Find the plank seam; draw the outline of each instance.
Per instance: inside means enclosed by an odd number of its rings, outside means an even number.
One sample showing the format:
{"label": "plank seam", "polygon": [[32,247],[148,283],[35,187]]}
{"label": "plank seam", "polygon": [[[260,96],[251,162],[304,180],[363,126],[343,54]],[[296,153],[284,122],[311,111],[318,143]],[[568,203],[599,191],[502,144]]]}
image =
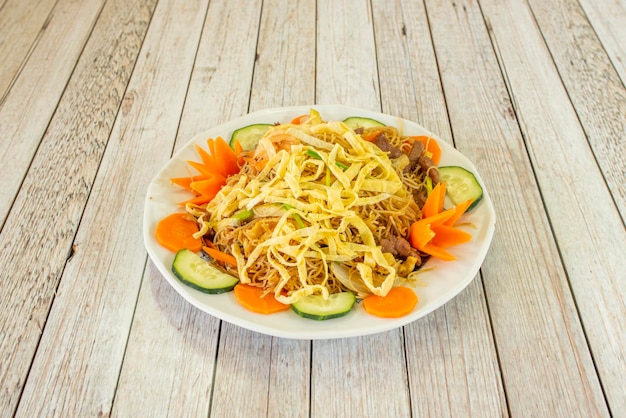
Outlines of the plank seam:
{"label": "plank seam", "polygon": [[[589,343],[589,339],[582,320],[581,313],[572,288],[571,282],[555,231],[547,206],[537,174],[536,168],[528,148],[527,134],[519,122],[519,111],[502,56],[500,52],[495,34],[491,25],[484,12],[480,0],[477,3],[480,10],[495,57],[506,87],[508,95],[511,101],[515,117],[531,169],[532,174],[541,200],[541,204],[543,208],[553,241],[554,241],[561,268],[566,279],[567,285],[578,319],[578,323],[581,329],[589,355],[593,365],[605,404],[610,414],[610,409],[605,390],[599,376],[598,371],[591,347]],[[546,43],[530,4],[526,1],[538,30],[542,37],[545,47],[548,51],[561,82],[569,97],[567,90],[563,84],[563,81],[554,61],[554,59]],[[502,381],[503,387],[507,386],[503,377]],[[489,312],[489,306],[487,302],[487,308]],[[496,336],[493,333],[495,341]]]}
{"label": "plank seam", "polygon": [[[49,129],[50,125],[55,118],[59,105],[67,90],[68,85],[72,79],[83,54],[105,6],[108,0],[104,0],[90,28],[76,60],[68,77],[63,88],[63,92],[59,97],[55,105],[55,108],[38,143],[32,158],[24,175],[17,193],[14,195],[13,200],[8,212],[10,214],[15,203],[17,197],[32,166],[34,160]],[[22,399],[27,382],[44,333],[48,319],[53,308],[56,297],[64,272],[71,257],[67,257],[59,273],[57,282],[48,305],[44,323],[41,328],[38,339],[33,352],[19,395],[12,415],[16,414]],[[74,237],[69,247],[68,254],[71,254],[77,233],[82,219],[82,214],[74,231]],[[1,233],[9,216],[4,219],[0,233]],[[48,18],[49,19],[58,3],[58,0],[52,9]],[[90,199],[88,195],[86,202]],[[89,194],[92,192],[90,188]]]}

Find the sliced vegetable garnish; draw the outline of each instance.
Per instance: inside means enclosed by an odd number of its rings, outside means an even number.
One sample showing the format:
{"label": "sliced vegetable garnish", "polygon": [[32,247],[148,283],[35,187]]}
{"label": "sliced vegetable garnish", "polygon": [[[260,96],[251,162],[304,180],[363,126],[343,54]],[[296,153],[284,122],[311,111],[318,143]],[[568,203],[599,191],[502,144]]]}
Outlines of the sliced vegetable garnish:
{"label": "sliced vegetable garnish", "polygon": [[221,262],[228,264],[234,267],[237,267],[237,262],[235,257],[231,255],[218,250],[207,246],[203,246],[202,249],[203,251],[215,260]]}
{"label": "sliced vegetable garnish", "polygon": [[346,118],[343,122],[352,129],[363,128],[368,128],[381,126],[385,126],[384,124],[374,119],[354,116]]}
{"label": "sliced vegetable garnish", "polygon": [[164,247],[174,252],[177,252],[183,249],[189,249],[192,251],[198,251],[202,248],[202,243],[201,239],[192,237],[199,229],[196,221],[190,214],[182,213],[174,213],[164,218],[158,222],[155,233],[157,242]]}
{"label": "sliced vegetable garnish", "polygon": [[172,265],[172,271],[183,283],[191,287],[206,293],[216,294],[230,291],[239,281],[239,279],[218,269],[192,251],[187,249],[183,249],[177,253]]}
{"label": "sliced vegetable garnish", "polygon": [[356,301],[355,293],[349,292],[342,292],[329,295],[328,298],[315,294],[302,297],[296,302],[291,305],[291,308],[299,315],[305,318],[317,320],[324,320],[331,319],[343,316],[350,312]]}
{"label": "sliced vegetable garnish", "polygon": [[447,193],[453,203],[457,205],[471,199],[472,203],[466,210],[471,211],[482,199],[483,195],[483,190],[473,173],[462,167],[456,166],[445,166],[439,168],[440,179],[448,184]]}
{"label": "sliced vegetable garnish", "polygon": [[272,293],[267,293],[263,288],[253,286],[246,284],[239,283],[234,288],[234,292],[237,302],[250,311],[263,314],[270,314],[286,310],[291,306],[278,302]]}
{"label": "sliced vegetable garnish", "polygon": [[238,142],[244,151],[253,150],[257,145],[259,141],[270,127],[274,126],[271,124],[252,124],[234,131],[231,137],[230,146],[235,149],[235,143]]}
{"label": "sliced vegetable garnish", "polygon": [[364,298],[362,304],[363,307],[369,314],[385,318],[396,318],[404,316],[412,312],[417,304],[418,298],[414,291],[409,288],[402,286],[398,286],[390,289],[386,296],[371,295]]}

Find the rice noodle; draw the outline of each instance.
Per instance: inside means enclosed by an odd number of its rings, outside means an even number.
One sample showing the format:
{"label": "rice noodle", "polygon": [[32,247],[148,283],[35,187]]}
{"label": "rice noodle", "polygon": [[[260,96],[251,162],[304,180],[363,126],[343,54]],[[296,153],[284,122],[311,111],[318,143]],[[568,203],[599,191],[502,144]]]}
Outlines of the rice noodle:
{"label": "rice noodle", "polygon": [[[252,158],[266,159],[265,166],[259,170],[246,163],[238,174],[231,176],[215,198],[204,207],[187,208],[198,220],[207,238],[222,251],[232,254],[237,260],[237,273],[241,282],[263,287],[283,303],[292,303],[309,293],[327,295],[347,290],[330,265],[340,265],[346,282],[345,272],[360,294],[386,295],[393,285],[408,279],[398,275],[398,268],[405,261],[381,252],[380,239],[391,236],[407,237],[410,225],[422,217],[412,194],[427,187],[424,173],[413,172],[407,173],[394,165],[386,153],[340,122],[324,122],[313,115],[302,125],[278,125],[270,129],[261,140]],[[391,144],[401,149],[404,140],[395,128],[385,127],[384,131]],[[225,221],[242,209],[252,210],[256,215],[245,221]]]}

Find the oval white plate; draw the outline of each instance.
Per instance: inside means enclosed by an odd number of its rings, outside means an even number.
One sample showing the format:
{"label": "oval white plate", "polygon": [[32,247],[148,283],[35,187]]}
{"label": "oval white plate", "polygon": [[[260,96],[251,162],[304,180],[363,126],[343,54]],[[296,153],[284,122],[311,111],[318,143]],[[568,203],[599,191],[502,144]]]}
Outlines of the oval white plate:
{"label": "oval white plate", "polygon": [[241,127],[257,123],[289,122],[292,118],[309,112],[311,106],[320,112],[324,120],[342,120],[350,116],[358,116],[376,119],[390,126],[400,127],[405,135],[428,135],[438,139],[435,135],[414,122],[375,112],[339,105],[314,105],[269,109],[252,113],[206,131],[194,137],[165,165],[149,185],[145,204],[143,230],[145,244],[150,257],[171,286],[189,302],[198,308],[216,317],[250,330],[278,337],[301,339],[325,339],[358,336],[382,332],[402,326],[423,317],[449,301],[468,285],[477,273],[487,253],[495,227],[495,213],[489,195],[479,174],[471,162],[459,152],[439,139],[442,151],[441,166],[452,165],[462,166],[474,173],[484,190],[483,200],[463,218],[474,227],[465,229],[474,236],[471,242],[451,248],[450,252],[458,258],[454,262],[444,262],[430,258],[419,277],[423,285],[414,288],[419,298],[418,307],[409,315],[395,319],[384,319],[367,314],[359,303],[347,316],[325,321],[316,321],[302,318],[290,310],[271,315],[263,315],[250,312],[237,303],[232,292],[219,295],[208,295],[181,284],[170,270],[174,254],[160,246],[156,241],[154,233],[158,221],[173,212],[183,211],[177,203],[189,199],[190,193],[169,182],[171,177],[181,177],[191,175],[186,160],[200,161],[193,145],[199,144],[206,149],[206,139],[221,136],[228,141],[233,131]]}

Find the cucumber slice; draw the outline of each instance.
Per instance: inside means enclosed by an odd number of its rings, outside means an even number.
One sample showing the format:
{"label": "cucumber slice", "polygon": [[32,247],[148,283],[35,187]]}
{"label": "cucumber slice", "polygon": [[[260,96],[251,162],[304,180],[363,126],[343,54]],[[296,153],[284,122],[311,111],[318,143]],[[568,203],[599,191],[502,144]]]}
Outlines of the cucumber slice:
{"label": "cucumber slice", "polygon": [[353,130],[360,127],[365,129],[373,127],[384,126],[384,124],[376,120],[370,118],[356,117],[347,117],[343,122],[345,123]]}
{"label": "cucumber slice", "polygon": [[233,289],[235,285],[239,282],[239,279],[218,269],[195,253],[187,249],[179,250],[176,255],[172,265],[172,272],[185,284],[204,293],[217,294],[227,292]]}
{"label": "cucumber slice", "polygon": [[299,315],[305,318],[317,320],[325,320],[343,316],[350,312],[355,303],[356,298],[353,292],[343,292],[331,295],[325,300],[322,295],[309,295],[301,298],[296,302],[291,305],[291,308]]}
{"label": "cucumber slice", "polygon": [[235,130],[231,137],[230,146],[234,149],[234,144],[237,140],[242,147],[244,151],[248,151],[254,149],[257,145],[259,141],[268,129],[274,125],[271,124],[254,124]]}
{"label": "cucumber slice", "polygon": [[468,211],[473,209],[482,199],[483,195],[483,190],[473,173],[459,166],[446,166],[438,168],[440,180],[446,182],[446,192],[455,205],[462,203],[473,198],[473,203],[469,206]]}

